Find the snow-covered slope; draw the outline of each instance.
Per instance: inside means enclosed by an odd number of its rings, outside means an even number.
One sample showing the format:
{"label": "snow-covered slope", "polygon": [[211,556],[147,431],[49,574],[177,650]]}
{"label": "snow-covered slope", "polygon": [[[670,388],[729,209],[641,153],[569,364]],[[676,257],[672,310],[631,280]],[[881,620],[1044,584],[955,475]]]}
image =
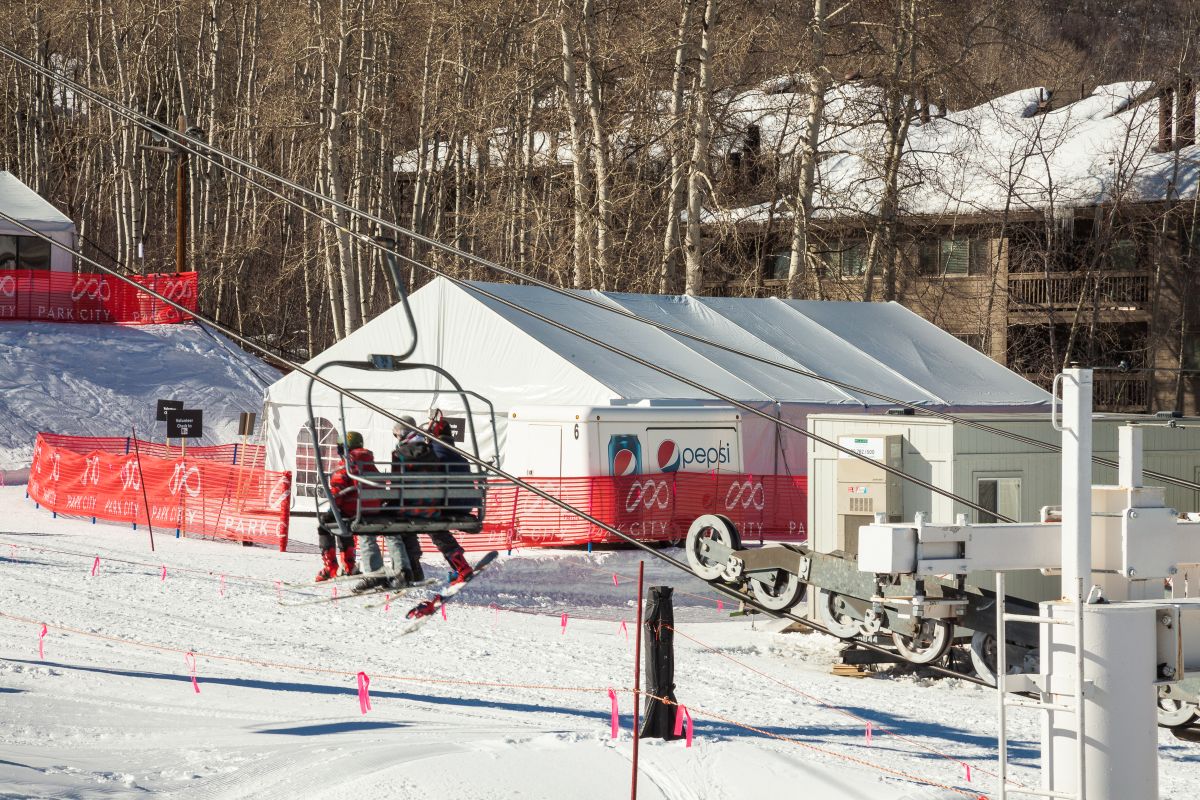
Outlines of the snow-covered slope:
{"label": "snow-covered slope", "polygon": [[142,326],[92,325],[38,322],[0,322],[0,470],[28,466],[38,430],[80,435],[125,436],[135,424],[141,437],[162,439],[165,424],[154,422],[156,399],[178,399],[205,412],[205,445],[235,440],[239,412],[261,410],[264,388],[279,377],[278,372],[233,344],[229,339],[195,324]]}
{"label": "snow-covered slope", "polygon": [[[629,791],[632,648],[618,628],[622,619],[633,629],[635,552],[547,552],[505,555],[447,610],[407,636],[398,608],[365,610],[361,599],[289,608],[278,605],[274,580],[303,581],[316,571],[318,557],[159,535],[155,554],[149,551],[145,531],[49,517],[11,487],[0,491],[0,797],[319,798],[323,800],[546,799],[612,800]],[[994,794],[995,719],[993,691],[962,682],[881,677],[854,680],[829,674],[839,643],[823,636],[770,633],[762,624],[717,613],[711,592],[653,559],[647,559],[647,583],[676,585],[676,694],[695,714],[696,743],[642,741],[640,797],[650,800],[798,797],[813,800],[943,800]],[[1162,797],[1193,797],[1200,780],[1195,747],[1160,734]],[[1012,778],[1036,786],[1037,717],[1014,713],[1011,751],[1019,764]],[[619,690],[621,738],[609,739],[609,686]],[[359,670],[370,676],[371,711],[361,714],[354,679]],[[282,587],[279,593],[290,602],[330,590]],[[192,688],[184,653],[198,653],[198,695]],[[38,631],[48,624],[44,661],[38,658]],[[445,567],[435,553],[424,560],[431,575]],[[89,575],[94,556],[102,558],[95,577]]]}

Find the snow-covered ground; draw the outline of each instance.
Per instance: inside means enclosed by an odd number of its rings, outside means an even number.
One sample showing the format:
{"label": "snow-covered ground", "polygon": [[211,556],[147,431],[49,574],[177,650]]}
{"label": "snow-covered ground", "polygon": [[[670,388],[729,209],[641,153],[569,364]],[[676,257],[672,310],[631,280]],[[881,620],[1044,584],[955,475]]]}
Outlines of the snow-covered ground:
{"label": "snow-covered ground", "polygon": [[[621,632],[620,620],[632,631],[637,553],[540,551],[506,554],[439,617],[404,636],[403,604],[366,610],[362,598],[289,608],[279,604],[329,594],[328,587],[287,587],[310,578],[318,564],[310,547],[286,553],[158,534],[151,554],[146,531],[52,517],[24,499],[20,486],[0,490],[0,797],[121,797],[157,794],[183,798],[612,798],[626,795],[630,778],[633,645]],[[994,796],[994,694],[970,683],[879,676],[856,680],[830,675],[837,647],[827,637],[770,632],[762,621],[729,617],[706,588],[647,558],[647,583],[676,586],[676,694],[695,716],[696,743],[641,741],[641,798],[797,797],[875,800]],[[1200,750],[1164,734],[1160,738],[1163,797],[1191,797],[1200,785]],[[1034,718],[1016,720],[1017,781],[1033,783],[1036,752]],[[610,740],[608,686],[619,690],[622,736]],[[371,711],[361,714],[355,684],[359,670],[370,676]],[[185,652],[196,652],[199,693],[193,691]],[[44,660],[37,657],[40,622],[48,624]],[[425,559],[431,574],[443,569],[436,556]]]}
{"label": "snow-covered ground", "polygon": [[128,436],[134,424],[141,438],[162,438],[164,423],[154,421],[157,399],[176,399],[205,412],[205,437],[196,444],[234,442],[240,411],[261,411],[264,388],[279,377],[278,371],[238,348],[231,340],[198,324],[130,326],[37,322],[0,322],[0,472],[29,466],[37,431],[90,436]]}

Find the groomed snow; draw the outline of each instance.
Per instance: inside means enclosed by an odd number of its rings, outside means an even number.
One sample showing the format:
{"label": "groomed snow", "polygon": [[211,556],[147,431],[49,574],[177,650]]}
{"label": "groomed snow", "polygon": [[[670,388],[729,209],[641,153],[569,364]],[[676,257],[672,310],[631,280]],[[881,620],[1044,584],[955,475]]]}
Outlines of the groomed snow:
{"label": "groomed snow", "polygon": [[[0,675],[0,797],[102,798],[159,795],[183,798],[616,798],[628,792],[631,746],[629,693],[621,691],[622,733],[616,743],[609,739],[609,686],[624,689],[632,683],[632,644],[620,633],[619,620],[632,621],[636,552],[531,552],[505,556],[440,617],[404,637],[400,610],[364,609],[362,599],[288,608],[277,603],[274,581],[305,582],[317,569],[312,550],[288,553],[175,537],[156,531],[157,552],[149,552],[146,531],[52,517],[23,498],[21,487],[0,488]],[[994,693],[968,683],[878,676],[859,680],[831,676],[836,645],[824,636],[770,633],[765,624],[716,612],[712,593],[649,558],[646,583],[677,586],[677,697],[695,710],[696,743],[642,741],[640,798],[796,797],[812,800],[925,800],[965,796],[886,776],[877,766],[993,796]],[[1197,750],[1164,734],[1160,738],[1163,797],[1192,796],[1200,782]],[[1036,760],[1035,721],[1017,718],[1014,751],[1025,766]],[[371,676],[371,712],[360,714],[354,676],[360,669]],[[431,682],[427,679],[599,689],[592,692]],[[874,722],[873,740],[866,743],[863,722],[818,704],[811,696]],[[183,652],[197,652],[200,694],[193,692]],[[774,739],[707,716],[701,709],[796,741]],[[37,657],[38,625],[13,616],[48,623],[44,662]],[[327,588],[284,589],[288,601],[329,593]],[[1014,773],[1026,785],[1037,780],[1027,765]],[[437,558],[425,559],[431,574],[444,568]],[[961,761],[973,765],[970,785]],[[748,666],[788,685],[771,683]],[[912,742],[879,731],[892,728]],[[709,652],[685,635],[715,647]]]}
{"label": "groomed snow", "polygon": [[197,444],[227,443],[236,440],[238,416],[242,411],[261,411],[264,388],[280,376],[276,370],[238,348],[230,339],[195,324],[134,326],[33,322],[0,322],[0,470],[27,467],[30,461],[37,431],[94,436],[128,436],[133,424],[142,438],[162,439],[164,423],[153,421],[157,399],[177,399],[204,411],[205,435]]}

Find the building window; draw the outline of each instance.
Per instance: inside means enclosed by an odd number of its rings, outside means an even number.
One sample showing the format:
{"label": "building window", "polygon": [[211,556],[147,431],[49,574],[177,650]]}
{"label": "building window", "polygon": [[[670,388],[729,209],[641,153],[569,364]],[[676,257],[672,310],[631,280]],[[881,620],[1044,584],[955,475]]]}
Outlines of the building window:
{"label": "building window", "polygon": [[989,240],[964,237],[948,237],[932,241],[924,241],[919,244],[918,267],[920,273],[926,275],[978,275],[987,273],[989,264]]}
{"label": "building window", "polygon": [[764,280],[786,280],[789,274],[791,259],[790,248],[771,253],[767,256],[764,268]]}
{"label": "building window", "polygon": [[[317,469],[315,454],[310,426],[306,424],[298,431],[295,455],[296,459],[293,487],[293,494],[297,496],[320,497],[324,494]],[[337,431],[329,421],[323,418],[315,418],[316,429],[322,463],[326,476],[335,468],[338,461],[337,448]]]}
{"label": "building window", "polygon": [[976,502],[991,513],[976,512],[980,523],[994,523],[998,521],[997,515],[1020,521],[1021,513],[1021,479],[1017,477],[984,477],[977,479]]}
{"label": "building window", "polygon": [[50,244],[46,240],[32,236],[0,235],[0,269],[10,270],[14,269],[45,270],[50,270]]}
{"label": "building window", "polygon": [[1123,238],[1112,242],[1104,258],[1104,266],[1113,270],[1132,271],[1138,268],[1139,256],[1137,242],[1130,238]]}
{"label": "building window", "polygon": [[868,248],[865,241],[846,240],[837,244],[836,247],[818,252],[818,256],[825,269],[827,275],[835,277],[852,277],[861,276],[866,273]]}
{"label": "building window", "polygon": [[1184,336],[1182,346],[1182,369],[1189,371],[1195,371],[1200,372],[1200,333],[1191,333]]}
{"label": "building window", "polygon": [[986,353],[985,348],[985,336],[981,333],[964,333],[962,334],[953,334],[956,338],[965,343],[977,351]]}

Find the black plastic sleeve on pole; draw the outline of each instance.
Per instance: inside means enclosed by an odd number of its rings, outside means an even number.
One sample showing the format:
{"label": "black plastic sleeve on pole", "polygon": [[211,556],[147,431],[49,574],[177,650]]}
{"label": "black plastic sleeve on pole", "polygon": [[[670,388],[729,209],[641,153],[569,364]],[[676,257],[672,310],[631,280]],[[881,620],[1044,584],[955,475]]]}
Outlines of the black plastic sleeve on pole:
{"label": "black plastic sleeve on pole", "polygon": [[[673,586],[654,586],[650,588],[646,614],[641,634],[644,638],[644,660],[646,692],[641,738],[659,738],[669,740],[679,738],[673,735],[675,709],[674,658],[673,645],[674,631],[673,607],[672,602]],[[663,703],[659,698],[669,699],[670,704]]]}

